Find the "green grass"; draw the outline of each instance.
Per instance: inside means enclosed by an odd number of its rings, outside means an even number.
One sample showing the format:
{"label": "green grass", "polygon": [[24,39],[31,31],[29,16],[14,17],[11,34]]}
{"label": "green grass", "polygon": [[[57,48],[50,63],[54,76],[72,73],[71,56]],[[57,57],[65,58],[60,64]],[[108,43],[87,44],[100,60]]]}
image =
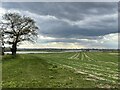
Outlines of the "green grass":
{"label": "green grass", "polygon": [[44,87],[61,88],[113,88],[117,87],[118,83],[118,57],[120,57],[116,54],[113,54],[105,52],[80,52],[74,53],[61,53],[33,54],[24,54],[18,55],[15,57],[14,57],[10,55],[6,55],[3,57],[2,64],[2,77],[3,81],[2,84],[3,88],[11,88],[15,87],[24,88],[46,88]]}

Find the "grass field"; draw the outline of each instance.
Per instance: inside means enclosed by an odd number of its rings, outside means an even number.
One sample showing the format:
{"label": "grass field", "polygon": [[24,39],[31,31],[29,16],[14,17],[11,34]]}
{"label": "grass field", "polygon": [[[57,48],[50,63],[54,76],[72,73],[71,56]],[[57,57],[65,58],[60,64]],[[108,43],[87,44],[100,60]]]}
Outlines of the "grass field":
{"label": "grass field", "polygon": [[40,87],[38,88],[50,87],[54,88],[58,87],[62,88],[66,88],[70,87],[75,88],[113,88],[118,87],[118,59],[119,55],[117,53],[103,52],[69,52],[65,53],[61,53],[33,54],[22,54],[18,55],[15,57],[13,57],[9,55],[5,55],[3,58],[2,66],[3,74],[2,76],[3,80],[2,84],[3,88],[16,87],[20,87],[27,88],[25,87],[35,88]]}

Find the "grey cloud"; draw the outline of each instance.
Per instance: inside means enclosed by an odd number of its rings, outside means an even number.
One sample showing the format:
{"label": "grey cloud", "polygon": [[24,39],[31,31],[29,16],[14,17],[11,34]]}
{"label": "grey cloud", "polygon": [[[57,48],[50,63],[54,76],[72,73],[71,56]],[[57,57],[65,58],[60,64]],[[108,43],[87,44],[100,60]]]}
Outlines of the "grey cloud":
{"label": "grey cloud", "polygon": [[[39,15],[49,15],[54,16],[60,19],[63,18],[63,19],[67,19],[73,21],[79,20],[81,21],[85,19],[87,17],[93,16],[97,16],[108,15],[115,14],[117,11],[117,3],[113,2],[79,2],[81,3],[75,2],[70,3],[66,2],[62,3],[63,2],[57,3],[52,3],[37,2],[33,3],[29,2],[19,2],[15,3],[11,2],[13,3],[3,3],[3,7],[10,9],[11,8],[26,10]],[[64,37],[84,35],[82,36],[96,36],[103,35],[111,33],[113,33],[117,32],[117,20],[110,17],[112,18],[110,18],[106,20],[106,18],[101,21],[97,22],[90,22],[89,25],[83,26],[85,27],[79,26],[71,26],[63,22],[57,21],[52,21],[44,22],[41,24],[38,25],[41,27],[41,33],[46,34],[52,36]],[[41,20],[37,20],[37,23],[41,22],[39,21]],[[94,29],[90,27],[95,27]]]}
{"label": "grey cloud", "polygon": [[[46,40],[45,43],[54,42],[74,43],[76,42],[89,47],[90,46],[100,46],[100,43],[84,42],[86,41],[78,40],[79,39],[97,40],[102,38],[98,36],[102,36],[113,33],[118,33],[117,17],[109,17],[110,15],[112,15],[117,14],[118,8],[117,3],[115,2],[82,2],[72,3],[68,2],[64,3],[60,2],[61,3],[47,3],[41,2],[33,3],[27,2],[22,3],[18,2],[20,3],[3,3],[3,8],[10,9],[15,9],[24,11],[28,11],[35,14],[44,16],[48,15],[56,17],[57,19],[46,20],[42,20],[42,19],[38,17],[34,17],[34,18],[39,26],[40,28],[39,33],[44,36],[56,38],[57,39],[51,40]],[[84,22],[82,23],[86,25],[78,24],[75,23],[78,21],[82,21]],[[108,43],[106,46],[113,47],[112,44]],[[84,21],[88,18],[91,18],[90,21]],[[109,18],[103,16],[107,15],[108,17]],[[68,22],[67,22],[63,20],[68,20]],[[104,17],[101,19],[98,19],[102,17]],[[68,39],[70,38],[75,38],[73,39]],[[74,25],[71,24],[74,23]],[[91,17],[95,17],[93,18]],[[102,47],[102,44],[101,45]]]}
{"label": "grey cloud", "polygon": [[69,25],[68,23],[61,21],[55,20],[57,21],[53,20],[55,21],[50,21],[42,23],[38,23],[40,27],[41,28],[40,33],[46,36],[60,38],[64,37],[65,38],[71,38],[69,37],[78,38],[90,38],[88,39],[93,38],[95,38],[97,36],[105,35],[107,34],[114,33],[118,32],[117,27],[115,27],[117,23],[113,23],[115,22],[111,23],[114,25],[110,26],[108,24],[108,20],[106,23],[104,20],[104,23],[102,22],[95,25],[94,28],[90,28],[87,26],[83,27],[74,25]]}
{"label": "grey cloud", "polygon": [[117,3],[113,2],[66,2],[62,3],[62,2],[57,3],[53,2],[49,3],[39,2],[30,3],[32,2],[27,3],[29,2],[23,3],[18,2],[16,3],[3,3],[3,7],[10,8],[8,9],[13,8],[15,8],[25,10],[29,10],[31,12],[44,15],[51,15],[55,16],[59,18],[66,18],[72,20],[79,20],[77,19],[81,20],[85,18],[84,17],[88,15],[92,15],[95,14],[93,15],[109,14],[117,12]]}

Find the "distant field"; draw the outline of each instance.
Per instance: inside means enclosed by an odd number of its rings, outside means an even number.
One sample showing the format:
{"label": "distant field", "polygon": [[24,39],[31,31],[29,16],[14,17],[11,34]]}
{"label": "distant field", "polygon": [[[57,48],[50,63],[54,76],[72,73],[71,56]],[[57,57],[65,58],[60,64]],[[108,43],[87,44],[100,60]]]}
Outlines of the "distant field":
{"label": "distant field", "polygon": [[13,57],[9,55],[5,55],[3,58],[2,68],[3,72],[2,71],[3,75],[2,76],[3,80],[2,84],[3,88],[16,87],[21,87],[25,88],[27,87],[34,88],[55,87],[68,88],[66,87],[73,88],[117,88],[118,86],[118,60],[119,54],[115,53],[105,52],[67,52],[65,53],[53,53],[33,54],[22,54],[18,55],[15,57]]}

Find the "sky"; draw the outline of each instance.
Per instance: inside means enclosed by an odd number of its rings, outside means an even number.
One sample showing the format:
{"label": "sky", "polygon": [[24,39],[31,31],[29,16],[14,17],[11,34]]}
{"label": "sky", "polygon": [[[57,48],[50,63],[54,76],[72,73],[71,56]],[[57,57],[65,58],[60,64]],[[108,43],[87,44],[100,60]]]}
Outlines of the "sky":
{"label": "sky", "polygon": [[27,41],[22,43],[19,47],[20,48],[71,48],[118,48],[118,3],[116,2],[15,2],[3,2],[1,7],[0,8],[0,19],[2,19],[1,17],[4,13],[11,12],[15,12],[20,14],[21,15],[25,15],[30,17],[36,21],[36,24],[39,28],[38,33],[38,37],[36,41],[36,43],[27,42]]}

